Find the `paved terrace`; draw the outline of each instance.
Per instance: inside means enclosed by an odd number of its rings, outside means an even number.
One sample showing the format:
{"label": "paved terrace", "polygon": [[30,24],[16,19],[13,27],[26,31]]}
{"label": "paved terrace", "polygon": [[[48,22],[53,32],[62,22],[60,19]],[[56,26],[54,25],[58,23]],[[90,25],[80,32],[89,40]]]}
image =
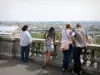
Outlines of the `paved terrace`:
{"label": "paved terrace", "polygon": [[42,68],[42,64],[40,63],[32,62],[26,63],[22,63],[20,60],[16,59],[18,60],[14,59],[0,59],[0,75],[74,75],[70,72],[63,73],[60,68],[55,67],[51,66],[44,69]]}

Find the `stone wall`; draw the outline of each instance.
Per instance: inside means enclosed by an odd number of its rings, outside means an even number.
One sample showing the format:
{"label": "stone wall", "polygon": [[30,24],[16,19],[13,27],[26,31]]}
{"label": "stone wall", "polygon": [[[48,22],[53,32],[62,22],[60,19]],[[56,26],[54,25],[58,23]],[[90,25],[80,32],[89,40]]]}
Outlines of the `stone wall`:
{"label": "stone wall", "polygon": [[13,38],[1,38],[0,41],[0,55],[5,56],[14,57],[14,43],[15,39]]}

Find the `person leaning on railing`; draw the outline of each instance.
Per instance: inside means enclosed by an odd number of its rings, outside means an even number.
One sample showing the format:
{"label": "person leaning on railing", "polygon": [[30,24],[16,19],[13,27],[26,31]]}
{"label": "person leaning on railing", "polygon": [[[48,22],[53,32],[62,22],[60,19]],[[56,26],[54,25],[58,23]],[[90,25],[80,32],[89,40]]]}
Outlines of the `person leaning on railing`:
{"label": "person leaning on railing", "polygon": [[44,61],[43,68],[44,68],[49,65],[50,61],[50,57],[52,54],[54,50],[54,45],[55,37],[56,33],[54,28],[52,27],[51,26],[47,34],[46,39],[44,42]]}
{"label": "person leaning on railing", "polygon": [[20,39],[21,53],[21,60],[24,62],[28,62],[28,58],[30,49],[30,44],[32,41],[30,33],[28,31],[28,26],[26,25],[25,24],[22,28],[21,32],[20,33]]}

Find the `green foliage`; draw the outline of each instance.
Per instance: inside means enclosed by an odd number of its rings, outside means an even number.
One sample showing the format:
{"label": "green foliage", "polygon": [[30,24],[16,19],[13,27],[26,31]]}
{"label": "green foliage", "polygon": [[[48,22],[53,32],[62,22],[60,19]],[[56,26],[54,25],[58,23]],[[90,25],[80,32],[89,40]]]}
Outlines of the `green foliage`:
{"label": "green foliage", "polygon": [[32,38],[42,38],[43,40],[44,36],[44,33],[32,33]]}
{"label": "green foliage", "polygon": [[[38,38],[45,39],[46,38],[46,34],[43,32],[41,33],[34,33],[30,34],[32,35],[32,38]],[[56,40],[60,40],[60,32],[56,32]]]}
{"label": "green foliage", "polygon": [[60,40],[60,34],[61,36],[60,32],[56,32],[56,40]]}
{"label": "green foliage", "polygon": [[100,40],[96,40],[96,44],[100,44]]}

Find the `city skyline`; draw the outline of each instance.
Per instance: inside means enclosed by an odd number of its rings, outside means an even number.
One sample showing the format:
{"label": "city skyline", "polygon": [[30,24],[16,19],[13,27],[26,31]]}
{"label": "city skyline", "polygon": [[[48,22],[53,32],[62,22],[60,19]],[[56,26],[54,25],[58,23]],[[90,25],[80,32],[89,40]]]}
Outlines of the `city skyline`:
{"label": "city skyline", "polygon": [[100,4],[99,6],[100,0],[73,0],[75,1],[71,0],[70,1],[68,0],[58,0],[60,1],[56,0],[0,0],[0,21],[82,21],[80,20],[85,21],[100,21],[100,14],[99,16],[100,10],[99,11]]}

